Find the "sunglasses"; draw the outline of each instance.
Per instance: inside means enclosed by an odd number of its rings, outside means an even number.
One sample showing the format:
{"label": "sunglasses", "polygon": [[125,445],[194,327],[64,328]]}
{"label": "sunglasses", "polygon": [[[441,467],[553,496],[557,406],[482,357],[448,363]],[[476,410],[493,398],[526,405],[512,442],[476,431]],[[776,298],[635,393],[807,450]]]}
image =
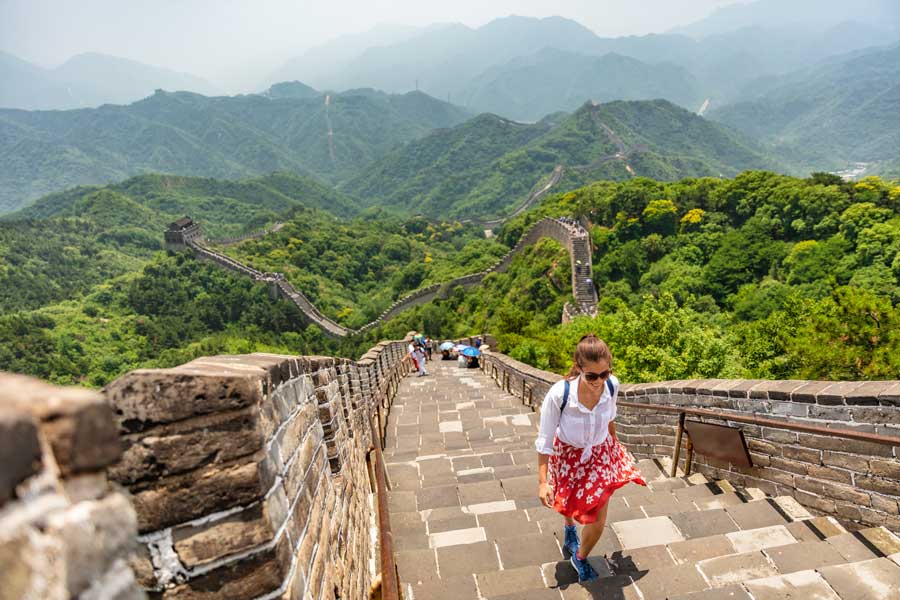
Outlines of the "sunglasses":
{"label": "sunglasses", "polygon": [[588,382],[594,382],[599,379],[606,380],[610,376],[611,372],[609,368],[601,373],[597,373],[585,371],[581,373]]}

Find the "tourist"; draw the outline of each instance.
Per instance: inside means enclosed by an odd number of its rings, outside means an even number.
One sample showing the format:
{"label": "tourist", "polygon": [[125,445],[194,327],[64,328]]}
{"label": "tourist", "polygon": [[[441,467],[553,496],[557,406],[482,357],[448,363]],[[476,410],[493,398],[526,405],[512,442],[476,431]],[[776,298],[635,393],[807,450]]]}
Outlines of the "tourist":
{"label": "tourist", "polygon": [[[586,558],[602,535],[606,521],[609,499],[615,490],[630,482],[646,485],[632,458],[617,439],[614,423],[619,382],[611,373],[612,358],[607,343],[593,335],[585,335],[576,346],[572,368],[565,378],[552,386],[543,400],[539,433],[535,445],[538,452],[538,497],[544,505],[562,514],[565,520],[564,552],[568,555],[581,583],[599,577]],[[576,527],[576,521],[584,525],[580,543]]]}
{"label": "tourist", "polygon": [[418,372],[417,376],[420,377],[427,375],[425,368],[425,361],[426,361],[424,348],[419,344],[414,342],[409,346],[411,347],[413,356]]}

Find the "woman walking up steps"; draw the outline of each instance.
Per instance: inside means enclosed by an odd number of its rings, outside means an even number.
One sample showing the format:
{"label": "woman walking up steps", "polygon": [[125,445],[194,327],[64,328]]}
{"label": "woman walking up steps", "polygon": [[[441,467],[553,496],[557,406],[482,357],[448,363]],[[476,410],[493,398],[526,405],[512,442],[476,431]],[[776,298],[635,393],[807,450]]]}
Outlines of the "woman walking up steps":
{"label": "woman walking up steps", "polygon": [[[615,490],[630,482],[646,485],[633,460],[616,438],[614,422],[619,381],[610,373],[612,357],[606,342],[593,335],[585,335],[576,346],[572,368],[566,377],[552,386],[542,403],[540,429],[535,445],[538,452],[539,498],[544,505],[562,514],[565,520],[564,548],[582,583],[599,577],[586,558],[601,537],[605,526],[609,499]],[[580,541],[576,522],[584,525]]]}

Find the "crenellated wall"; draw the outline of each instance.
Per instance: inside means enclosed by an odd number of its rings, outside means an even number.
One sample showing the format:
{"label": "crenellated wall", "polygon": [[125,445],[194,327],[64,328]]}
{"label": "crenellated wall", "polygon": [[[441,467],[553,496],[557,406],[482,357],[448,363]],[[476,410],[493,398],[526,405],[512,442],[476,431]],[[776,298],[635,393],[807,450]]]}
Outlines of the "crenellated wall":
{"label": "crenellated wall", "polygon": [[146,597],[185,600],[289,598],[365,598],[380,569],[376,495],[370,454],[377,443],[371,432],[382,431],[395,390],[410,366],[402,362],[408,341],[381,341],[357,361],[321,356],[294,357],[265,354],[204,357],[174,368],[133,370],[99,392],[76,388],[61,388],[22,376],[0,375],[0,599],[64,600],[69,598],[130,600]]}
{"label": "crenellated wall", "polygon": [[[654,406],[718,409],[733,416],[753,416],[817,426],[874,433],[900,439],[900,381],[866,382],[723,380],[692,380],[622,385],[620,401],[646,404],[647,410],[620,406],[616,420],[617,432],[630,451],[640,458],[673,457],[678,414],[652,410]],[[900,445],[891,445],[788,430],[777,426],[762,426],[706,417],[689,417],[696,420],[733,426],[743,430],[754,466],[746,469],[695,455],[694,469],[712,477],[747,487],[756,487],[771,495],[791,495],[808,508],[830,515],[856,527],[881,525],[900,533]],[[562,376],[542,371],[487,348],[482,359],[483,368],[501,385],[537,411],[549,387]]]}
{"label": "crenellated wall", "polygon": [[404,311],[438,298],[445,298],[457,287],[461,286],[466,289],[481,283],[490,273],[507,271],[515,256],[544,237],[552,238],[565,247],[570,254],[573,297],[574,304],[566,304],[564,317],[566,321],[580,315],[595,315],[597,310],[597,293],[592,281],[592,257],[589,236],[586,230],[573,220],[544,218],[533,225],[520,239],[514,248],[488,269],[414,291],[395,302],[373,321],[356,330],[349,329],[337,323],[320,312],[304,294],[298,290],[280,274],[260,272],[232,258],[203,246],[199,241],[183,241],[177,232],[166,232],[166,241],[171,250],[190,248],[198,258],[209,261],[221,267],[269,285],[273,297],[282,297],[295,305],[308,323],[315,324],[329,336],[337,338],[364,333]]}
{"label": "crenellated wall", "polygon": [[376,561],[377,540],[372,536],[374,514],[368,455],[373,443],[369,418],[382,416],[406,367],[399,362],[406,350],[404,341],[381,342],[358,361],[325,357],[296,357],[261,354],[201,358],[172,369],[140,370],[128,373],[103,390],[115,412],[125,451],[121,461],[110,468],[110,477],[130,491],[137,516],[140,550],[137,572],[141,585],[163,599],[292,598],[364,598],[378,568]]}
{"label": "crenellated wall", "polygon": [[0,374],[0,599],[19,600],[117,599],[126,600],[144,598],[129,564],[135,550],[136,516],[126,494],[108,480],[104,468],[118,460],[123,450],[115,430],[113,413],[98,393],[80,388],[62,388],[22,376]]}

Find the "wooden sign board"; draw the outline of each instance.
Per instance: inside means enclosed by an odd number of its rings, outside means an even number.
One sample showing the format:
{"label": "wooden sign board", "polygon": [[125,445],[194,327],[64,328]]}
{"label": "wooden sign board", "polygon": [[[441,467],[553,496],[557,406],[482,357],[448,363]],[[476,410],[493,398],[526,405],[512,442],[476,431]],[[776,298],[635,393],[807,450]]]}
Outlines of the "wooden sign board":
{"label": "wooden sign board", "polygon": [[737,466],[748,467],[752,466],[751,458],[742,431],[736,428],[720,425],[686,420],[684,426],[693,447],[693,451],[702,455],[711,457]]}

